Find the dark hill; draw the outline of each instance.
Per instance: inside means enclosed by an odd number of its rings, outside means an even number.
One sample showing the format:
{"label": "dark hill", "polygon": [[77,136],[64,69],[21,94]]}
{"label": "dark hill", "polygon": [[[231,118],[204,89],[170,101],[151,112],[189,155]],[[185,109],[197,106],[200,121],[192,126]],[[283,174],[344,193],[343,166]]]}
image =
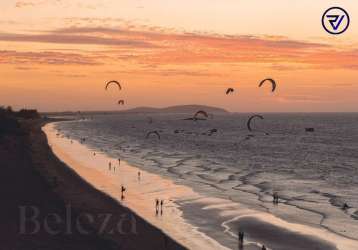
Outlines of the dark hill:
{"label": "dark hill", "polygon": [[225,114],[230,113],[224,109],[220,108],[202,105],[179,105],[177,106],[172,106],[164,108],[141,107],[140,107],[123,111],[121,112],[130,113],[183,113],[190,114],[194,113],[199,110],[203,110],[209,113],[216,114]]}

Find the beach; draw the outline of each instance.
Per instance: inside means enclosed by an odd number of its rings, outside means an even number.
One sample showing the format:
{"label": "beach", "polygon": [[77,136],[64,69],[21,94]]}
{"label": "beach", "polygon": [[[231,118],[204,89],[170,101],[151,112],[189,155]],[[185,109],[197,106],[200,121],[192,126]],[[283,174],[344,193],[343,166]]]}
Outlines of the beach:
{"label": "beach", "polygon": [[[270,198],[266,195],[259,198],[266,201],[265,208],[258,209],[247,204],[253,197],[253,193],[242,193],[240,201],[228,196],[213,195],[210,187],[198,187],[192,188],[185,179],[176,179],[160,170],[155,172],[151,168],[139,167],[126,161],[126,157],[131,160],[130,155],[137,153],[129,148],[123,149],[125,157],[121,159],[120,166],[117,158],[106,147],[101,149],[83,141],[77,140],[68,131],[56,130],[60,127],[63,128],[64,123],[50,124],[43,128],[54,153],[61,160],[96,189],[108,195],[143,218],[154,226],[162,230],[183,246],[190,249],[237,249],[239,246],[237,237],[238,231],[244,231],[246,235],[243,249],[260,249],[264,245],[271,249],[334,249],[351,250],[356,249],[357,244],[356,240],[334,232],[324,227],[319,226],[320,216],[307,210],[299,210],[289,205],[269,205]],[[155,213],[155,199],[164,200],[163,215]],[[125,197],[121,199],[121,185],[126,186]],[[190,166],[183,165],[183,170],[187,171]],[[93,139],[87,136],[87,141]],[[109,169],[109,162],[111,162],[111,169]],[[141,172],[140,179],[137,172]],[[306,223],[309,219],[313,223]]]}
{"label": "beach", "polygon": [[[57,157],[76,172],[80,176],[91,184],[98,190],[110,196],[145,219],[150,223],[166,232],[172,237],[187,248],[194,249],[225,249],[213,240],[200,233],[193,227],[187,224],[182,217],[177,205],[173,202],[177,197],[180,198],[186,197],[192,199],[201,197],[188,187],[176,185],[171,181],[154,174],[139,169],[130,165],[123,160],[119,164],[117,159],[111,158],[100,152],[95,152],[77,141],[72,141],[57,135],[58,131],[54,129],[52,123],[42,128],[47,136],[51,148]],[[156,214],[155,207],[155,199],[163,200],[165,204],[163,210],[163,214]],[[121,185],[126,187],[125,198],[121,200]],[[108,167],[108,162],[112,162],[111,171]],[[138,171],[141,171],[140,181],[138,178]]]}
{"label": "beach", "polygon": [[[301,214],[297,214],[297,210],[285,204],[270,205],[269,197],[261,197],[266,207],[258,208],[248,204],[252,199],[252,193],[240,194],[240,199],[223,195],[216,195],[208,183],[202,187],[192,186],[186,179],[176,179],[162,171],[158,171],[135,164],[129,156],[136,154],[128,148],[119,161],[107,148],[99,148],[88,143],[89,137],[83,140],[70,136],[64,126],[86,122],[87,121],[59,120],[39,120],[22,122],[23,133],[1,137],[2,180],[1,184],[2,196],[6,201],[2,207],[2,216],[1,233],[5,236],[2,242],[2,249],[164,249],[234,249],[259,250],[265,245],[266,249],[291,250],[309,249],[340,250],[355,250],[357,246],[356,240],[316,224],[320,217],[301,209]],[[238,244],[238,231],[246,233],[243,244]],[[182,172],[193,167],[182,164]],[[307,218],[311,219],[312,223],[306,223]],[[123,186],[125,191],[121,192]]]}

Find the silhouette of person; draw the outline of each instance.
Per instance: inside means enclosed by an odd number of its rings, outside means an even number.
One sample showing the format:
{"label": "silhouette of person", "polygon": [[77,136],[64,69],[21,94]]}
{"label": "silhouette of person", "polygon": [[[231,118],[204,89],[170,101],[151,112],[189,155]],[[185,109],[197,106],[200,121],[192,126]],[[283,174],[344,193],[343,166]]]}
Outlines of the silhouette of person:
{"label": "silhouette of person", "polygon": [[164,200],[162,200],[160,201],[161,215],[163,214],[163,208]]}
{"label": "silhouette of person", "polygon": [[138,171],[138,181],[140,181],[141,177],[141,173],[142,172]]}
{"label": "silhouette of person", "polygon": [[273,196],[273,202],[274,204],[278,204],[279,202],[279,197],[276,191],[275,193],[274,191]]}
{"label": "silhouette of person", "polygon": [[156,208],[155,206],[156,210],[156,214],[158,214],[159,208],[159,199],[156,199],[155,204]]}
{"label": "silhouette of person", "polygon": [[239,231],[238,237],[239,239],[239,244],[243,244],[244,238],[244,232]]}
{"label": "silhouette of person", "polygon": [[123,201],[124,197],[124,193],[126,190],[126,189],[122,184],[121,189],[121,198]]}
{"label": "silhouette of person", "polygon": [[349,207],[347,203],[344,203],[343,207],[342,208],[343,210],[347,210]]}

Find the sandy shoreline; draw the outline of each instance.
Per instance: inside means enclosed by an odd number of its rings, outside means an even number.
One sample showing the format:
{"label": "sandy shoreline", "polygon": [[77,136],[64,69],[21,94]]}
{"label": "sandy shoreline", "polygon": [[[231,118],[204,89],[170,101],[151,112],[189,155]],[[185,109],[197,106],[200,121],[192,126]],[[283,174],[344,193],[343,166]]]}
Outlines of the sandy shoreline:
{"label": "sandy shoreline", "polygon": [[[57,136],[58,131],[55,130],[53,124],[48,124],[43,129],[47,136],[49,144],[57,157],[76,172],[80,176],[87,181],[97,189],[109,195],[118,201],[124,206],[130,209],[153,225],[163,230],[182,245],[190,249],[226,249],[215,241],[209,238],[184,221],[181,215],[181,212],[174,201],[178,198],[186,197],[192,199],[200,198],[200,196],[187,187],[176,185],[170,180],[161,178],[160,176],[146,172],[128,164],[123,159],[118,167],[118,160],[111,158],[100,152],[95,152],[76,141]],[[162,215],[155,213],[155,199],[164,200],[164,207]],[[125,199],[121,201],[121,184],[126,187]],[[138,178],[138,171],[141,170],[141,178],[139,182]],[[111,172],[108,166],[109,161],[112,163]]]}
{"label": "sandy shoreline", "polygon": [[[107,183],[96,187],[120,201],[120,185],[128,186],[128,194],[123,204],[131,209],[157,227],[163,230],[180,243],[191,249],[210,249],[217,249],[224,246],[233,249],[237,248],[236,232],[232,228],[239,226],[249,233],[249,238],[245,245],[245,249],[261,249],[261,243],[270,246],[275,246],[272,249],[311,249],[336,249],[353,250],[356,246],[356,242],[339,236],[321,228],[316,228],[284,221],[272,215],[253,211],[240,206],[236,203],[220,199],[202,196],[185,186],[175,184],[171,181],[160,176],[146,172],[128,164],[122,161],[121,165],[115,173],[108,171],[108,164],[109,160],[116,166],[116,160],[98,152],[94,158],[92,155],[94,151],[77,142],[70,143],[68,139],[54,136],[56,132],[50,127],[45,128],[48,137],[53,140],[55,154],[63,154],[70,151],[79,153],[60,157],[61,158],[69,158],[67,163],[81,176],[91,183]],[[222,221],[215,221],[217,229],[206,231],[199,226],[206,218],[200,218],[200,211],[205,211],[206,216],[212,212],[212,218],[222,218]],[[154,202],[156,198],[165,199],[165,209],[164,216],[158,218],[154,211]],[[219,239],[224,234],[232,236],[231,242],[223,242]],[[139,169],[144,176],[139,183],[136,175]],[[280,235],[284,236],[285,240],[279,241]],[[72,158],[76,158],[76,163],[70,162]],[[189,224],[185,221],[195,222],[195,219],[197,223]],[[97,172],[95,176],[88,172]],[[196,217],[193,211],[199,211]],[[230,230],[229,224],[235,224]],[[210,240],[206,235],[218,241]],[[296,248],[291,248],[293,243]],[[218,246],[218,242],[223,243]],[[202,244],[206,244],[204,248]]]}

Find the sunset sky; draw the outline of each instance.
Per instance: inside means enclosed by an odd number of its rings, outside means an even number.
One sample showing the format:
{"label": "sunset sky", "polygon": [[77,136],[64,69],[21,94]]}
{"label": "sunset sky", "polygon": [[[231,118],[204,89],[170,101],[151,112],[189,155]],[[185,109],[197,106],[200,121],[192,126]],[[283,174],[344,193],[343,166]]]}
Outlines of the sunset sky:
{"label": "sunset sky", "polygon": [[[16,108],[36,108],[43,111],[86,110],[118,110],[139,106],[151,106],[160,107],[183,104],[202,104],[216,106],[239,112],[253,112],[358,111],[358,1],[302,0],[298,1],[278,0],[266,1],[256,0],[18,0],[0,0],[0,105],[10,105]],[[351,18],[351,25],[345,33],[337,36],[329,35],[321,26],[321,16],[326,9],[337,5],[347,10]],[[278,84],[277,92],[271,94],[269,85],[258,88],[260,80],[268,77],[274,78]],[[119,92],[115,89],[103,90],[107,80],[120,80],[123,90]],[[224,91],[229,87],[236,88],[234,95],[226,96]],[[116,104],[119,99],[126,100],[126,107],[121,107]]]}

